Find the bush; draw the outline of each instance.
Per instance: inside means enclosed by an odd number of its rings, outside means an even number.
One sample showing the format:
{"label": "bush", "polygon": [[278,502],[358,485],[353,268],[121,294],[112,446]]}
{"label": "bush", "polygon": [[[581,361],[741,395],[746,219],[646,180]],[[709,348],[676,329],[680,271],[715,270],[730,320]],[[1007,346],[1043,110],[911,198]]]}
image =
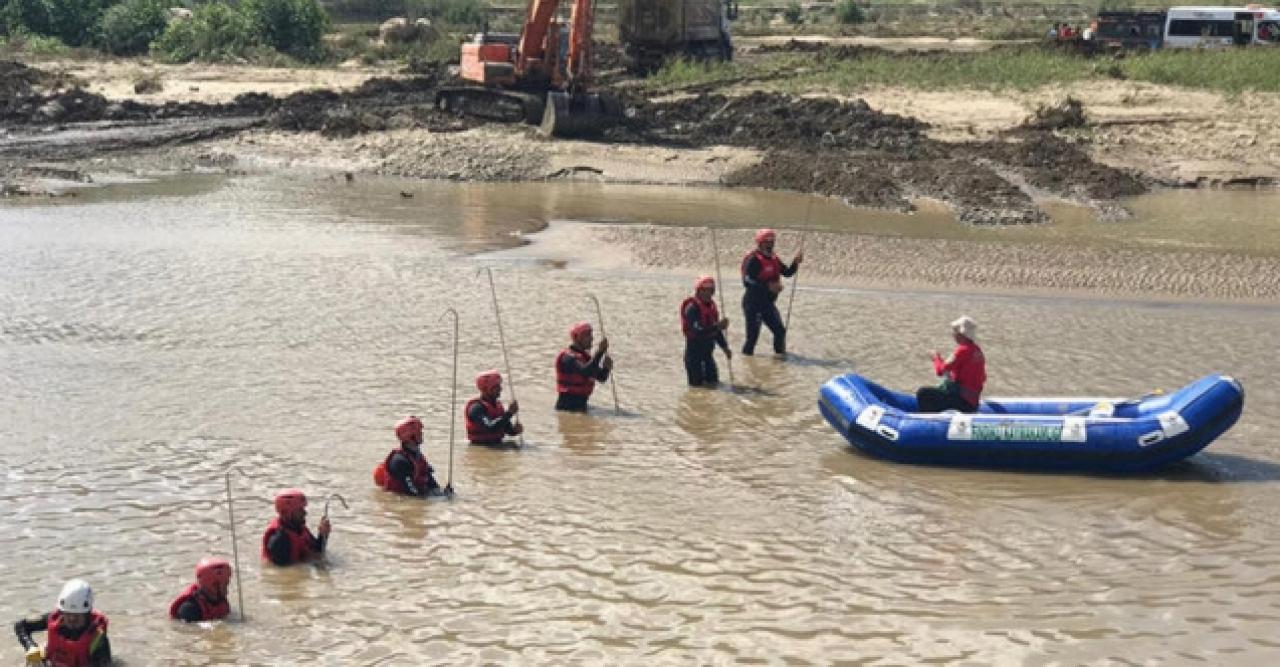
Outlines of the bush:
{"label": "bush", "polygon": [[171,22],[161,36],[152,44],[152,52],[157,58],[169,62],[187,62],[198,59],[203,60],[222,61],[245,57],[261,46],[253,24],[242,12],[220,3],[213,3],[196,7],[192,19]]}
{"label": "bush", "polygon": [[801,24],[802,14],[802,9],[799,4],[792,2],[786,6],[783,12],[784,19],[788,24],[795,25]]}
{"label": "bush", "polygon": [[100,28],[100,41],[104,49],[113,54],[120,55],[132,55],[146,53],[151,43],[166,31],[168,0],[126,0],[123,4],[116,5],[107,10],[103,15]]}
{"label": "bush", "polygon": [[856,2],[856,0],[842,0],[837,5],[835,11],[836,18],[839,23],[849,25],[860,24],[866,21],[866,16],[863,9]]}
{"label": "bush", "polygon": [[330,26],[329,17],[315,0],[243,0],[240,6],[241,11],[254,28],[255,34],[260,36],[263,43],[279,51],[307,61],[321,60],[324,56],[323,36]]}
{"label": "bush", "polygon": [[106,8],[115,3],[115,0],[7,0],[0,11],[0,23],[4,23],[4,33],[14,35],[25,33],[55,37],[70,46],[80,46],[92,42],[96,32],[96,28]]}

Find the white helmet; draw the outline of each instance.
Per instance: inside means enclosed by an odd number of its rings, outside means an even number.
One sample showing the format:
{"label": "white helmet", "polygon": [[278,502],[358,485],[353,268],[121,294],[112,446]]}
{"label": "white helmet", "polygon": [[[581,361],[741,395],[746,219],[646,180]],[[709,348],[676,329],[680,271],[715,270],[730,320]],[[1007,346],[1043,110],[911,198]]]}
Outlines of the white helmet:
{"label": "white helmet", "polygon": [[66,613],[90,613],[93,608],[93,592],[88,583],[80,579],[74,579],[67,582],[62,589],[57,604],[57,610]]}

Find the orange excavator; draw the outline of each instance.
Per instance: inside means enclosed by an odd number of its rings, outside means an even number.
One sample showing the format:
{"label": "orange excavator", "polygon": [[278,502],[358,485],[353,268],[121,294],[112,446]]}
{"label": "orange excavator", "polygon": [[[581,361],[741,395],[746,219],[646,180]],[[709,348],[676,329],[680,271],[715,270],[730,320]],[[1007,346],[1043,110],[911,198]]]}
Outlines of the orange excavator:
{"label": "orange excavator", "polygon": [[595,134],[618,122],[622,115],[621,105],[615,98],[590,91],[592,75],[592,52],[593,0],[573,0],[566,40],[562,35],[563,26],[557,16],[560,0],[529,0],[524,25],[519,35],[483,31],[461,46],[460,78],[480,85],[444,87],[437,92],[435,100],[438,109],[510,121],[521,121],[539,125],[542,133],[550,136],[569,137]]}

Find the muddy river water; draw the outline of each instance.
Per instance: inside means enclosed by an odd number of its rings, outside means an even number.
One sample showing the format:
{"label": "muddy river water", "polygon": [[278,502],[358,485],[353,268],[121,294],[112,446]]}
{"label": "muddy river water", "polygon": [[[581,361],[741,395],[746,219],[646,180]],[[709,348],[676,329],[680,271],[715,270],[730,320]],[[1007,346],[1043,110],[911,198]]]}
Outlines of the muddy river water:
{"label": "muddy river water", "polygon": [[[65,578],[86,577],[111,621],[112,648],[124,664],[801,664],[1272,664],[1280,652],[1280,416],[1277,306],[860,289],[857,285],[801,289],[795,303],[791,360],[734,359],[739,392],[685,389],[675,309],[695,273],[581,266],[475,252],[503,246],[558,219],[788,227],[803,213],[805,198],[762,193],[566,185],[464,185],[379,181],[357,184],[297,173],[272,177],[201,177],[88,190],[73,200],[0,205],[0,605],[5,621],[50,609]],[[1249,396],[1238,426],[1189,463],[1139,479],[926,468],[888,464],[854,453],[816,412],[816,387],[834,374],[855,370],[899,389],[931,382],[927,351],[948,345],[945,323],[963,312],[976,318],[989,360],[988,394],[1139,394],[1221,371],[1241,377]],[[528,443],[522,451],[456,448],[453,502],[394,498],[373,488],[370,471],[394,444],[390,426],[405,413],[424,416],[429,459],[448,477],[450,329],[437,320],[448,306],[461,313],[460,392],[466,398],[474,372],[502,363],[482,265],[494,267]],[[1273,198],[1253,193],[1175,193],[1135,203],[1139,219],[1110,227],[1065,215],[1053,228],[997,232],[1065,243],[1125,243],[1280,254]],[[551,363],[571,322],[592,316],[588,293],[601,298],[615,355],[622,415],[612,414],[608,389],[598,390],[593,415],[555,415]],[[223,476],[232,466],[246,621],[184,628],[166,620],[167,605],[203,554],[232,555]],[[309,491],[314,522],[328,493],[341,493],[351,507],[332,504],[333,540],[324,565],[265,570],[256,555],[274,492],[288,485]],[[854,212],[822,202],[812,208],[812,225],[923,236],[998,233],[957,227],[938,210],[911,217]],[[12,639],[0,643],[0,662],[17,664],[21,654]],[[729,316],[740,319],[739,287],[729,286]],[[582,238],[582,255],[609,253]]]}

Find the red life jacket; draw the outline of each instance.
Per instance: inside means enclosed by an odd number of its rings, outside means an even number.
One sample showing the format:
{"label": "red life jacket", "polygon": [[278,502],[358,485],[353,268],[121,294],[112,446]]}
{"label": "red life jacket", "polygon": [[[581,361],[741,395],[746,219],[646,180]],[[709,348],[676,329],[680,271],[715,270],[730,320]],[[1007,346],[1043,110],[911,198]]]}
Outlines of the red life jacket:
{"label": "red life jacket", "polygon": [[569,355],[578,360],[581,365],[589,364],[591,360],[590,354],[571,347],[563,350],[556,356],[555,365],[556,386],[558,394],[565,394],[589,397],[593,392],[595,384],[595,378],[584,375],[564,373],[561,368],[561,362],[565,355]]}
{"label": "red life jacket", "polygon": [[179,618],[179,608],[188,601],[194,601],[200,609],[200,620],[205,621],[222,619],[229,615],[229,601],[224,598],[220,603],[211,603],[205,595],[201,594],[198,583],[192,583],[179,594],[173,601],[170,606],[169,612],[172,619]]}
{"label": "red life jacket", "polygon": [[[374,472],[375,480],[385,490],[403,494],[409,493],[400,479],[390,474],[391,458],[398,453],[403,454],[411,463],[413,467],[412,483],[419,488],[426,488],[428,479],[428,463],[425,458],[420,452],[415,457],[404,448],[400,447],[391,451]],[[378,482],[380,472],[382,481]]]}
{"label": "red life jacket", "polygon": [[487,429],[483,423],[472,420],[470,415],[473,404],[479,403],[483,407],[486,417],[493,419],[501,418],[505,413],[505,409],[501,401],[495,400],[491,402],[487,401],[481,397],[476,397],[468,401],[464,407],[464,415],[467,437],[471,443],[480,444],[496,444],[501,442],[506,434],[502,429]]}
{"label": "red life jacket", "polygon": [[783,268],[781,260],[774,254],[767,256],[757,248],[745,255],[740,268],[741,275],[745,278],[748,264],[753,255],[761,265],[761,269],[756,279],[759,283],[768,284],[780,280]]}
{"label": "red life jacket", "polygon": [[67,639],[59,630],[62,620],[62,612],[56,611],[49,616],[47,623],[47,644],[45,650],[47,663],[53,667],[88,667],[94,646],[100,636],[106,633],[108,622],[106,617],[96,611],[91,611],[88,625],[77,639]]}
{"label": "red life jacket", "polygon": [[680,307],[680,314],[681,328],[686,339],[692,339],[695,335],[684,315],[691,303],[697,306],[699,311],[698,316],[700,324],[706,329],[712,329],[721,320],[714,300],[705,303],[695,296],[690,296],[683,301]]}
{"label": "red life jacket", "polygon": [[298,563],[307,561],[316,554],[312,547],[315,539],[305,525],[301,530],[293,531],[283,525],[279,517],[275,517],[268,525],[262,537],[261,552],[261,559],[270,562],[270,557],[267,545],[272,536],[277,532],[284,532],[290,543],[290,563]]}

